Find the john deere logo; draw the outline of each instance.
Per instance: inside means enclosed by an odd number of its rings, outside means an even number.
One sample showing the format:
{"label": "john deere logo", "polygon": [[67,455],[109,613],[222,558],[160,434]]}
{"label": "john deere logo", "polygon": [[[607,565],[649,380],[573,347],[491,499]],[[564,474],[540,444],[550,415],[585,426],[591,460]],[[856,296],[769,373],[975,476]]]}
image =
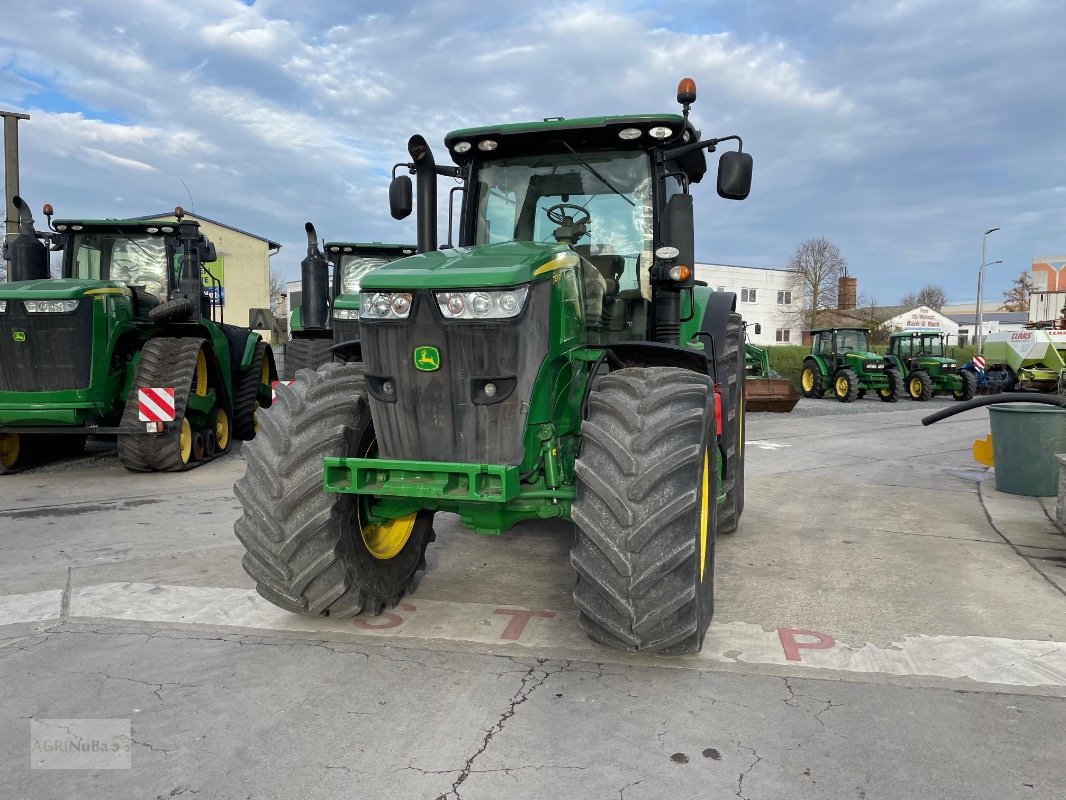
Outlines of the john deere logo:
{"label": "john deere logo", "polygon": [[13,330],[12,334],[14,342],[21,343],[26,341],[26,335],[25,331],[19,330]]}
{"label": "john deere logo", "polygon": [[431,346],[420,346],[415,348],[413,355],[414,364],[419,371],[435,371],[439,369],[441,361],[439,350],[435,347]]}

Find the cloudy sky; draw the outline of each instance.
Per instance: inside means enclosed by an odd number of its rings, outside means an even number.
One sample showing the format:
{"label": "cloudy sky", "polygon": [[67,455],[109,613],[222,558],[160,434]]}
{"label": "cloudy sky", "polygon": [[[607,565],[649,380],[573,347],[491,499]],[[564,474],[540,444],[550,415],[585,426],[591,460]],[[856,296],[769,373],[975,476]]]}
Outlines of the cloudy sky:
{"label": "cloudy sky", "polygon": [[674,111],[677,79],[692,75],[700,90],[692,115],[705,136],[739,133],[756,161],[751,198],[741,203],[718,200],[710,179],[696,188],[698,261],[771,267],[784,265],[799,241],[824,235],[840,247],[866,296],[886,305],[929,282],[942,285],[953,302],[974,299],[984,230],[1002,228],[988,238],[990,262],[985,297],[997,297],[1034,257],[1066,253],[1066,10],[1060,0],[960,0],[716,2],[705,0],[516,3],[470,2],[235,0],[110,0],[106,3],[7,2],[0,31],[0,108],[31,114],[21,125],[22,192],[34,208],[51,201],[60,216],[134,216],[182,206],[285,244],[272,264],[287,277],[296,277],[307,218],[329,239],[413,241],[414,222],[396,223],[387,212],[387,182],[392,164],[403,159],[409,134],[424,133],[444,162],[443,134],[457,127],[565,116]]}

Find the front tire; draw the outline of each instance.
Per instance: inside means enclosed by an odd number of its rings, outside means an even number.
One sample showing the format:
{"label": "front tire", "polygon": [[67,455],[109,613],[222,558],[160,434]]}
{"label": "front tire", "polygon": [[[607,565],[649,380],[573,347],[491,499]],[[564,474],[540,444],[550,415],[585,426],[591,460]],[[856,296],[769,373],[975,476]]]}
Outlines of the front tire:
{"label": "front tire", "polygon": [[927,373],[920,371],[914,371],[908,375],[906,387],[908,395],[914,400],[919,401],[927,401],[932,399],[934,391],[932,381],[930,377]]}
{"label": "front tire", "polygon": [[889,387],[877,390],[879,399],[883,402],[897,402],[900,395],[903,394],[904,389],[903,378],[897,369],[887,369],[885,373],[889,381]]}
{"label": "front tire", "polygon": [[804,362],[801,374],[801,386],[804,397],[811,398],[821,398],[825,393],[824,378],[816,361],[808,360]]}
{"label": "front tire", "polygon": [[967,401],[975,397],[977,389],[977,379],[975,374],[967,370],[960,370],[959,375],[963,384],[961,389],[952,393],[955,400],[960,401]]}
{"label": "front tire", "polygon": [[326,456],[361,457],[377,452],[361,365],[326,364],[314,372],[304,371],[269,410],[260,412],[260,427],[256,438],[244,447],[248,471],[235,485],[235,493],[244,510],[235,525],[235,533],[246,549],[242,564],[262,597],[289,611],[317,616],[350,617],[366,610],[374,614],[395,605],[412,586],[417,571],[425,568],[424,550],[433,539],[432,512],[421,511],[384,525],[365,524],[369,501],[360,495],[323,492],[322,463]]}
{"label": "front tire", "polygon": [[682,368],[625,368],[604,376],[590,397],[577,466],[577,496],[571,512],[577,531],[570,561],[579,575],[574,593],[582,627],[593,640],[615,648],[673,654],[699,651],[713,612],[717,479],[712,386],[708,377]]}
{"label": "front tire", "polygon": [[853,370],[846,368],[838,371],[834,377],[833,382],[833,386],[834,396],[841,402],[848,403],[853,402],[858,399],[858,394],[860,387],[857,376]]}

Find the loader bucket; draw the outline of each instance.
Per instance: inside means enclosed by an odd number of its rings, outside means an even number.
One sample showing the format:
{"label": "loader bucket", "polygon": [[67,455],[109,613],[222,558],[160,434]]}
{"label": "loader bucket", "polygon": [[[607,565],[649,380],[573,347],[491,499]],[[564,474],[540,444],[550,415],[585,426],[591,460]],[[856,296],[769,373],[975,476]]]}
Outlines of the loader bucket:
{"label": "loader bucket", "polygon": [[767,412],[786,413],[791,412],[799,400],[799,396],[787,379],[776,379],[748,378],[744,384],[745,407],[747,411],[756,412]]}

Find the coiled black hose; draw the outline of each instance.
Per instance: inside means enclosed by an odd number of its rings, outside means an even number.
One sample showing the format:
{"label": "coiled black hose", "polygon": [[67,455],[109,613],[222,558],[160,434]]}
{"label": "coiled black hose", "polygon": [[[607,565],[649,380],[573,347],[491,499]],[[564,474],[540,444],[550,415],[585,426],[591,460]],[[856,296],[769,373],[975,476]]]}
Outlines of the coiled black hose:
{"label": "coiled black hose", "polygon": [[959,403],[951,407],[940,410],[921,419],[924,427],[957,414],[989,405],[1022,402],[1049,405],[1066,408],[1066,396],[1044,394],[1038,393],[1012,392],[986,396]]}

